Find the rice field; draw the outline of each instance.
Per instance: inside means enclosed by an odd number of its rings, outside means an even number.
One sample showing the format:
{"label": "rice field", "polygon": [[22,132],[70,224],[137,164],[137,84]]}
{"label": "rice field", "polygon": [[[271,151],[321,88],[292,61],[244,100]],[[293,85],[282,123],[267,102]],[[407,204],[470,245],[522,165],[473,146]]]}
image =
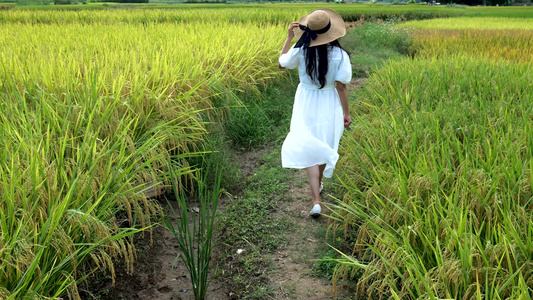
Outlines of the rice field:
{"label": "rice field", "polygon": [[442,18],[430,20],[411,21],[401,24],[402,27],[406,27],[420,29],[428,29],[437,30],[441,29],[456,30],[454,29],[463,30],[471,30],[475,29],[480,30],[513,30],[528,31],[533,30],[533,18],[512,18],[482,17],[478,18],[464,17],[457,17],[459,18],[447,19],[442,19]]}
{"label": "rice field", "polygon": [[85,278],[85,273],[95,269],[106,269],[114,275],[113,259],[122,259],[132,273],[136,253],[131,234],[151,227],[161,210],[157,202],[147,199],[143,192],[157,183],[166,184],[169,165],[177,176],[186,177],[191,171],[187,157],[195,154],[206,131],[206,122],[215,120],[212,97],[222,95],[231,101],[231,94],[237,90],[251,90],[279,74],[274,62],[283,28],[250,23],[210,22],[208,27],[204,22],[135,22],[129,11],[113,12],[118,21],[93,19],[88,25],[83,14],[52,11],[44,13],[49,22],[5,21],[10,17],[24,15],[27,21],[34,18],[30,12],[4,12],[0,35],[0,102],[2,107],[0,117],[0,274],[0,299],[56,298],[67,296],[73,299],[79,299],[76,283]]}
{"label": "rice field", "polygon": [[[135,250],[132,235],[150,228],[162,211],[158,204],[145,196],[146,191],[169,183],[169,171],[186,180],[193,170],[188,157],[196,155],[207,131],[208,123],[217,120],[217,110],[231,102],[234,91],[251,91],[279,76],[276,61],[288,22],[323,5],[313,4],[209,6],[135,5],[130,10],[121,6],[88,4],[92,11],[75,6],[18,7],[0,11],[0,262],[0,299],[80,299],[77,284],[95,269],[103,269],[114,275],[114,261],[123,259],[129,271],[134,272]],[[363,264],[373,260],[361,282],[361,287],[380,287],[381,296],[407,298],[467,295],[524,295],[531,287],[531,222],[527,219],[531,189],[529,151],[531,76],[530,30],[521,28],[515,36],[501,35],[502,45],[514,42],[508,58],[494,62],[489,54],[481,60],[460,50],[439,53],[428,50],[438,40],[428,36],[428,44],[417,44],[419,59],[391,64],[376,72],[357,104],[359,127],[345,142],[345,175],[341,177],[347,189],[345,206],[338,214],[348,228],[361,227],[357,252]],[[368,20],[413,20],[478,14],[484,10],[439,7],[370,5],[329,6],[339,11],[347,21]],[[454,282],[446,280],[446,269],[462,276]],[[400,268],[387,263],[403,259]],[[471,39],[467,29],[460,40]],[[427,68],[424,72],[404,72]]]}
{"label": "rice field", "polygon": [[414,29],[413,35],[416,36],[412,48],[414,52],[422,56],[433,57],[441,57],[451,55],[466,55],[494,60],[504,59],[516,62],[533,62],[533,19],[507,18],[460,18],[451,19],[435,19],[430,22],[418,21],[407,22],[401,25],[402,28]]}
{"label": "rice field", "polygon": [[372,299],[530,299],[533,291],[532,205],[533,193],[531,140],[533,87],[532,37],[531,19],[462,18],[406,22],[401,27],[412,28],[414,58],[391,62],[374,72],[352,107],[357,115],[354,128],[342,143],[342,164],[344,168],[340,179],[347,192],[335,208],[336,227],[343,229],[349,240],[355,240],[352,252],[343,254],[336,269],[335,280],[349,279],[356,280],[358,297]]}

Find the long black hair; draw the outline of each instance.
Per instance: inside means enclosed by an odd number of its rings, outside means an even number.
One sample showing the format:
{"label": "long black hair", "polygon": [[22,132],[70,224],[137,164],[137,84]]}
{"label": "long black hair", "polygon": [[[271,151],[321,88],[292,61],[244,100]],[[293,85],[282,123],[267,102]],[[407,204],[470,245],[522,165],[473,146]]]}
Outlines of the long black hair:
{"label": "long black hair", "polygon": [[306,73],[310,76],[312,80],[320,86],[320,89],[324,87],[326,83],[326,74],[328,70],[328,47],[337,47],[349,54],[340,44],[338,40],[334,40],[328,44],[320,45],[317,46],[304,48],[306,67]]}

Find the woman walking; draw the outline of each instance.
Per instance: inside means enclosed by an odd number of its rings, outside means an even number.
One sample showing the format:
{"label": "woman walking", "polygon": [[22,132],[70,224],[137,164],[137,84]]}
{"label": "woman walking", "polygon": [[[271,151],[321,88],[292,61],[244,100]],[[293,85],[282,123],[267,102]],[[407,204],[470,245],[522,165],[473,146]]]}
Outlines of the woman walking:
{"label": "woman walking", "polygon": [[[319,9],[304,16],[297,22],[291,23],[288,30],[288,35],[279,58],[279,69],[292,69],[298,66],[300,82],[296,91],[289,134],[282,145],[282,166],[286,168],[306,169],[307,175],[311,189],[314,205],[310,213],[314,217],[320,216],[321,210],[321,203],[322,177],[332,177],[333,170],[338,159],[338,146],[344,128],[348,127],[352,122],[349,113],[346,85],[351,81],[352,71],[348,53],[340,46],[338,39],[345,35],[346,31],[344,22],[339,14],[330,9]],[[291,42],[294,37],[298,38],[296,44],[291,47]]]}

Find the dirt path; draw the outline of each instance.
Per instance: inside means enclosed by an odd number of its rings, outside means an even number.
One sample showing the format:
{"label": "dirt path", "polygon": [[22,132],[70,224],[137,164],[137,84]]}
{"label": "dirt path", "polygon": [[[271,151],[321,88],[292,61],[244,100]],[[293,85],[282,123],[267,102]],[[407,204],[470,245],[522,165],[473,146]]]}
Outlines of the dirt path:
{"label": "dirt path", "polygon": [[[284,219],[293,224],[290,232],[285,232],[284,243],[272,253],[266,253],[266,260],[272,262],[272,267],[268,274],[268,286],[273,292],[266,296],[256,298],[265,299],[332,299],[332,288],[330,280],[314,275],[313,268],[320,257],[319,249],[325,247],[326,240],[317,233],[324,232],[327,225],[327,218],[323,216],[317,219],[310,218],[309,212],[312,207],[311,196],[305,172],[301,170],[287,170],[290,174],[287,184],[288,188],[273,213],[275,219]],[[89,278],[89,284],[81,289],[82,299],[119,300],[165,300],[194,299],[193,293],[188,273],[182,261],[177,258],[180,253],[178,244],[174,236],[162,227],[154,228],[153,243],[151,243],[148,234],[136,242],[138,255],[133,274],[128,274],[120,263],[115,264],[116,284],[112,287],[110,278],[97,275]],[[238,154],[234,163],[239,166],[244,182],[251,178],[264,162],[263,157],[269,153],[279,151],[273,145],[256,151],[245,151]],[[207,299],[236,299],[235,294],[227,284],[227,278],[219,277],[210,282]],[[333,185],[333,179],[325,179],[325,188],[322,194],[323,202],[328,202],[330,189]],[[364,79],[355,79],[349,86],[350,91],[360,88],[364,83]],[[219,210],[223,212],[225,204],[231,202],[226,199]],[[165,199],[159,200],[163,206],[167,205]],[[278,162],[273,168],[278,168]],[[237,194],[233,197],[241,197]]]}
{"label": "dirt path", "polygon": [[[293,224],[291,232],[286,232],[286,241],[283,247],[269,255],[273,264],[269,285],[274,291],[274,295],[269,299],[332,299],[332,289],[330,281],[312,274],[312,268],[318,258],[318,248],[324,245],[325,241],[317,236],[318,232],[324,230],[327,225],[327,218],[323,216],[316,219],[310,217],[309,212],[312,207],[312,198],[308,184],[305,170],[287,170],[291,175],[288,183],[289,188],[283,201],[280,202],[274,216],[275,219],[285,219]],[[272,147],[259,151],[250,151],[241,154],[239,160],[244,176],[253,176],[254,170],[257,170],[262,163],[261,157],[272,151],[279,151],[281,150]],[[328,202],[328,195],[327,188],[332,179],[326,179],[325,188],[322,194],[323,201]],[[281,169],[281,162],[278,163]]]}
{"label": "dirt path", "polygon": [[[314,261],[318,259],[317,248],[325,241],[317,239],[315,232],[328,225],[325,217],[314,219],[309,216],[311,205],[311,198],[304,170],[287,170],[291,175],[287,196],[275,212],[275,218],[284,218],[294,224],[291,232],[287,232],[283,246],[273,253],[266,254],[273,265],[268,284],[274,292],[264,299],[331,299],[331,284],[328,280],[311,275],[311,271]],[[116,285],[112,287],[109,278],[93,281],[89,287],[93,295],[86,294],[85,299],[116,300],[163,300],[194,299],[188,273],[182,261],[176,258],[181,252],[174,236],[162,227],[154,229],[153,245],[147,235],[136,242],[138,255],[133,275],[126,273],[122,264],[116,264]],[[240,166],[244,177],[253,176],[254,171],[262,164],[262,156],[276,149],[266,148],[259,151],[250,151],[241,153],[237,162]],[[223,279],[219,278],[210,283],[207,299],[236,299],[232,290],[226,286]],[[328,198],[325,190],[323,197]]]}
{"label": "dirt path", "polygon": [[[294,222],[295,228],[288,238],[286,247],[271,256],[275,266],[272,281],[273,286],[276,287],[276,295],[275,299],[331,299],[331,284],[328,280],[311,275],[311,270],[314,263],[318,258],[317,251],[319,245],[324,243],[324,240],[317,238],[316,233],[323,227],[327,226],[327,222],[326,218],[322,216],[316,219],[310,218],[309,213],[312,207],[312,199],[304,170],[293,172],[288,193],[294,200],[289,203],[285,203],[285,207],[280,208],[276,215],[280,217],[285,217]],[[327,192],[323,191],[323,198],[327,198]]]}

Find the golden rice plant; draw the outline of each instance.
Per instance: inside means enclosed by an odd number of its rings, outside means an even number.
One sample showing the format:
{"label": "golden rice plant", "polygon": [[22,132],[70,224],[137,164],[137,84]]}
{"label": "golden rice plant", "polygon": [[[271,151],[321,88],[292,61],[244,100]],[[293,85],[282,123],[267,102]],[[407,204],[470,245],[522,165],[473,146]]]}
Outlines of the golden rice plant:
{"label": "golden rice plant", "polygon": [[533,19],[529,18],[496,17],[458,17],[454,18],[446,18],[426,20],[409,21],[399,26],[420,29],[437,29],[460,30],[468,29],[491,30],[533,30]]}
{"label": "golden rice plant", "polygon": [[[192,171],[186,157],[194,154],[206,131],[204,111],[212,107],[211,97],[217,94],[230,94],[234,89],[249,90],[277,75],[275,60],[279,50],[279,40],[284,28],[255,23],[233,23],[224,20],[224,11],[211,18],[221,21],[147,23],[135,20],[128,11],[112,12],[120,21],[108,23],[105,12],[80,13],[51,11],[35,16],[25,14],[26,22],[2,22],[0,33],[0,137],[0,297],[9,299],[80,298],[76,284],[87,276],[81,270],[108,269],[113,276],[113,259],[122,258],[132,273],[136,251],[130,235],[153,225],[152,220],[160,211],[158,203],[146,199],[144,192],[154,184],[168,179],[168,165],[172,162],[174,174],[186,176]],[[51,21],[32,24],[33,18],[47,18]],[[164,17],[164,12],[154,12],[152,18]]]}
{"label": "golden rice plant", "polygon": [[92,10],[80,10],[73,12],[42,10],[17,10],[3,11],[0,15],[0,23],[39,24],[56,24],[60,25],[75,24],[83,24],[87,25],[98,24],[126,24],[130,25],[159,24],[167,23],[171,24],[182,23],[191,23],[202,22],[206,24],[218,23],[222,22],[229,23],[241,23],[270,24],[285,23],[299,18],[304,14],[309,12],[309,8],[302,6],[296,9],[272,8],[243,7],[223,6],[219,6],[221,5],[205,9],[199,8],[167,9],[111,10],[100,10],[96,12]]}
{"label": "golden rice plant", "polygon": [[[190,24],[112,25],[103,24],[88,26],[82,24],[58,25],[40,25],[36,27],[30,25],[10,24],[0,29],[0,42],[5,46],[0,53],[0,62],[6,75],[22,88],[23,79],[32,79],[46,91],[60,94],[74,92],[82,88],[88,79],[92,79],[99,93],[119,97],[151,98],[155,105],[164,106],[169,96],[186,95],[194,100],[199,100],[212,93],[209,88],[217,85],[243,89],[263,82],[275,75],[274,55],[278,50],[280,27],[253,24],[201,23]],[[172,112],[165,109],[160,113]]]}
{"label": "golden rice plant", "polygon": [[418,55],[429,57],[441,57],[449,55],[467,54],[473,57],[484,58],[494,60],[502,59],[517,62],[533,62],[533,30],[491,30],[469,29],[452,30],[442,29],[427,29],[416,32],[414,40],[413,48]]}
{"label": "golden rice plant", "polygon": [[469,55],[473,57],[495,60],[503,59],[515,62],[533,62],[533,19],[525,18],[464,18],[438,19],[427,21],[415,21],[407,22],[397,26],[412,28],[414,42],[412,48],[413,54],[428,57],[440,57],[452,55]]}
{"label": "golden rice plant", "polygon": [[347,192],[333,209],[333,218],[354,237],[353,251],[339,260],[335,280],[356,275],[355,269],[363,269],[363,275],[357,278],[358,296],[371,299],[529,299],[533,288],[533,226],[532,215],[533,167],[532,154],[533,129],[532,116],[533,82],[531,78],[531,63],[516,64],[506,61],[491,62],[466,55],[427,59],[421,58],[391,62],[374,73],[352,107],[355,114],[353,128],[343,141],[340,179]]}
{"label": "golden rice plant", "polygon": [[[284,24],[297,20],[303,15],[311,11],[326,7],[331,8],[339,12],[345,21],[350,22],[361,20],[410,20],[429,19],[464,15],[466,11],[443,7],[430,7],[422,5],[396,6],[377,4],[368,5],[363,4],[339,6],[335,4],[319,3],[306,3],[246,4],[218,5],[186,4],[172,5],[151,3],[136,7],[138,9],[131,9],[131,3],[126,6],[105,4],[113,9],[96,4],[81,7],[77,5],[56,7],[32,6],[27,9],[23,6],[0,14],[0,23],[47,24],[69,24],[73,23],[90,25],[95,23],[118,24],[179,23],[202,22],[208,23],[219,22],[267,24]],[[63,7],[76,12],[70,12],[59,18],[49,12],[60,14]],[[97,13],[92,9],[99,9]],[[119,9],[124,7],[129,9]]]}

